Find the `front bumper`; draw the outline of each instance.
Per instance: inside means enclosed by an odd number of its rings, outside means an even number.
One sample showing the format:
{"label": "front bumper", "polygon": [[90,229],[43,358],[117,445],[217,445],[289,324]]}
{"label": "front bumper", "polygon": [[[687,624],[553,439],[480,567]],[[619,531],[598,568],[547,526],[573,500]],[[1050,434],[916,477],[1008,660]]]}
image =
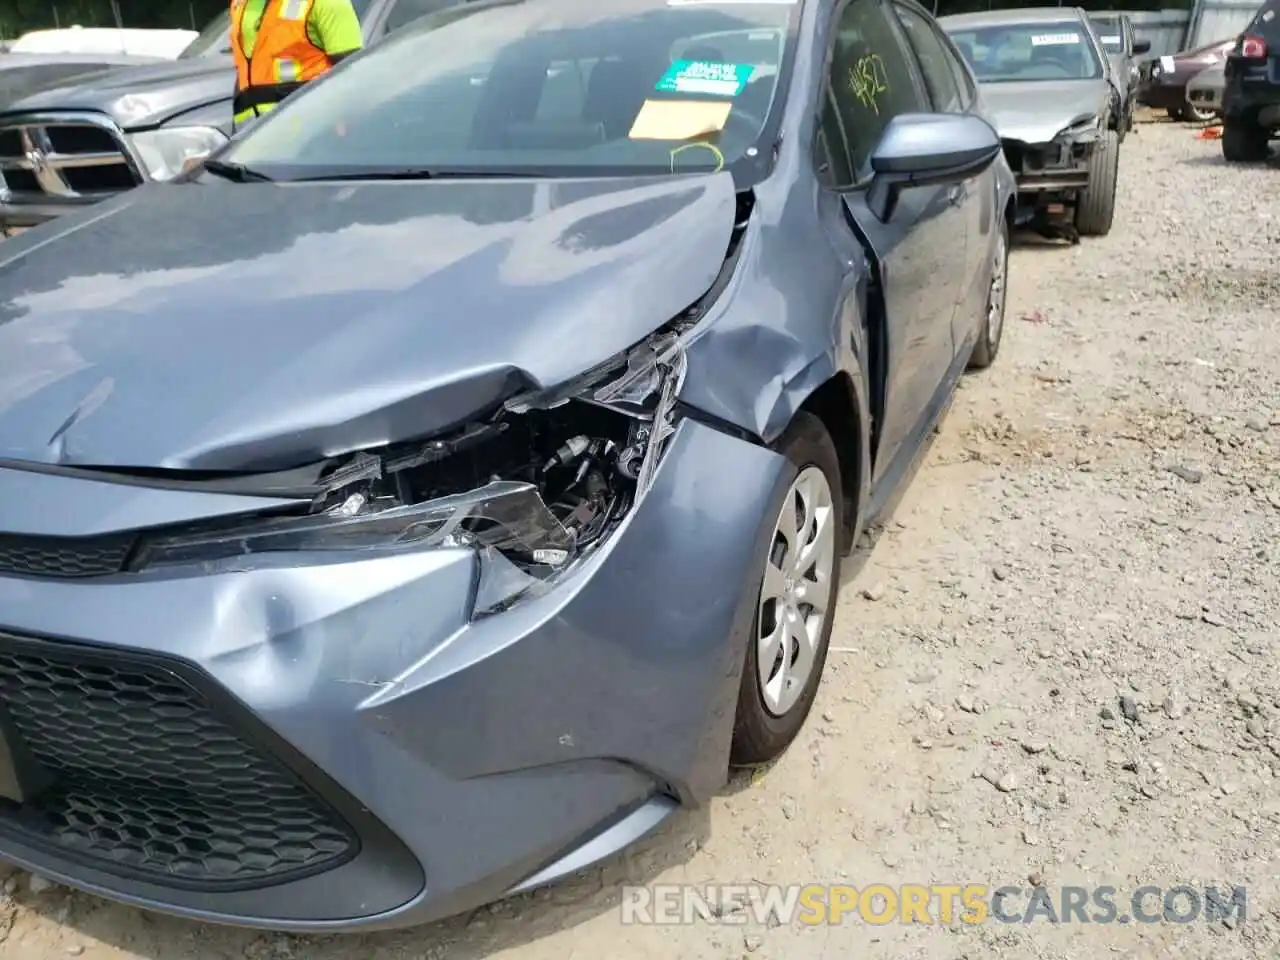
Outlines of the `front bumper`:
{"label": "front bumper", "polygon": [[1223,96],[1223,88],[1216,85],[1209,85],[1197,86],[1193,83],[1187,87],[1187,101],[1193,108],[1218,112],[1222,110]]}
{"label": "front bumper", "polygon": [[1057,140],[1047,143],[1026,143],[1017,140],[1005,139],[1003,143],[1004,152],[1015,175],[1017,190],[1024,200],[1034,201],[1072,193],[1088,186],[1089,178],[1088,161],[1096,141],[1084,140]]}
{"label": "front bumper", "polygon": [[[478,561],[470,551],[454,549],[336,562],[107,576],[82,582],[0,576],[0,686],[13,728],[40,762],[62,776],[58,786],[23,805],[0,800],[0,855],[66,884],[134,905],[209,921],[303,932],[404,926],[438,919],[549,881],[615,851],[660,823],[679,803],[698,804],[724,781],[745,636],[752,620],[771,505],[788,473],[782,456],[687,420],[679,426],[651,487],[612,539],[555,589],[501,614],[469,622]],[[0,512],[0,527],[19,537],[110,532],[111,525],[229,510],[226,497],[116,485],[27,472],[0,471],[0,503],[23,505]],[[58,808],[65,843],[42,827],[40,804],[69,784],[82,794]]]}

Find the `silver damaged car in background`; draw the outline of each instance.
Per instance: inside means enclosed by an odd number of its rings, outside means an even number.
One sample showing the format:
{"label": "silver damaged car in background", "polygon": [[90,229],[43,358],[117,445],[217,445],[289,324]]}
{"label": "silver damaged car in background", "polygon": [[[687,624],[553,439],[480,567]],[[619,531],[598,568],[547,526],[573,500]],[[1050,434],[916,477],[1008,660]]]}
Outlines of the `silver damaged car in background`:
{"label": "silver damaged car in background", "polygon": [[1011,9],[940,17],[939,22],[971,65],[1017,181],[1018,203],[1016,222],[1049,237],[1078,242],[1079,237],[1107,235],[1113,221],[1123,109],[1122,97],[1104,47],[1087,14],[1077,7]]}

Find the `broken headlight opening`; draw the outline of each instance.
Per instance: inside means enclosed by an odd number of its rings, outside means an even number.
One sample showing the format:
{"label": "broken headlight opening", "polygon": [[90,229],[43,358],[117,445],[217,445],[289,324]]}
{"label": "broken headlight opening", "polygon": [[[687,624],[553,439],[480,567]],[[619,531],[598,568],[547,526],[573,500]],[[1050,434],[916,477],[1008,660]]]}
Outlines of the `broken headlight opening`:
{"label": "broken headlight opening", "polygon": [[263,554],[362,551],[371,556],[433,547],[476,549],[482,567],[473,616],[496,613],[547,589],[608,538],[650,485],[676,424],[675,403],[685,372],[683,345],[675,332],[654,337],[559,389],[519,395],[488,419],[469,424],[452,435],[355,454],[327,470],[308,514],[266,517],[219,528],[203,527],[150,539],[140,548],[134,568],[232,562]]}
{"label": "broken headlight opening", "polygon": [[1065,128],[1055,137],[1056,141],[1071,144],[1090,142],[1098,139],[1101,134],[1101,126],[1097,117],[1090,117],[1076,122]]}

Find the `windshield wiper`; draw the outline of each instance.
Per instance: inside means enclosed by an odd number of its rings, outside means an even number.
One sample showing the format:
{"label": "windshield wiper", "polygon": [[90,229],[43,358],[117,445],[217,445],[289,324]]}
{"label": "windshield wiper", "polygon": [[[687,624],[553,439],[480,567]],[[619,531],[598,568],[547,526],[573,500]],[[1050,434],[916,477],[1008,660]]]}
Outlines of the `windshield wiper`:
{"label": "windshield wiper", "polygon": [[243,164],[214,159],[204,161],[202,165],[204,170],[234,182],[270,182],[272,178]]}

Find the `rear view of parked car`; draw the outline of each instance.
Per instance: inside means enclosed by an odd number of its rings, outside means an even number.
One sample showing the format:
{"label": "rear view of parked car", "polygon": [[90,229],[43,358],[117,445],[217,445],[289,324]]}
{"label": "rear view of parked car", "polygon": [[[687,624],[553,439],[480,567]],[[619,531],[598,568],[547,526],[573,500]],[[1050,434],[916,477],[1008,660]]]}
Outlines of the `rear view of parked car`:
{"label": "rear view of parked car", "polygon": [[1235,44],[1233,39],[1216,41],[1195,49],[1159,57],[1150,64],[1148,75],[1139,95],[1140,102],[1155,109],[1164,109],[1171,119],[1186,121],[1206,121],[1213,118],[1211,111],[1193,106],[1187,99],[1187,86],[1191,79],[1207,68],[1224,63],[1228,53]]}
{"label": "rear view of parked car", "polygon": [[1067,239],[1108,234],[1113,222],[1121,133],[1125,122],[1122,97],[1111,78],[1111,70],[1100,40],[1083,9],[1066,7],[1009,9],[944,17],[938,20],[972,66],[1003,143],[1005,153],[1018,182],[1018,222],[1049,237]]}
{"label": "rear view of parked car", "polygon": [[1233,46],[1226,60],[1222,110],[1224,125],[1222,142],[1224,157],[1230,162],[1256,162],[1267,158],[1269,141],[1280,133],[1280,0],[1267,0]]}

